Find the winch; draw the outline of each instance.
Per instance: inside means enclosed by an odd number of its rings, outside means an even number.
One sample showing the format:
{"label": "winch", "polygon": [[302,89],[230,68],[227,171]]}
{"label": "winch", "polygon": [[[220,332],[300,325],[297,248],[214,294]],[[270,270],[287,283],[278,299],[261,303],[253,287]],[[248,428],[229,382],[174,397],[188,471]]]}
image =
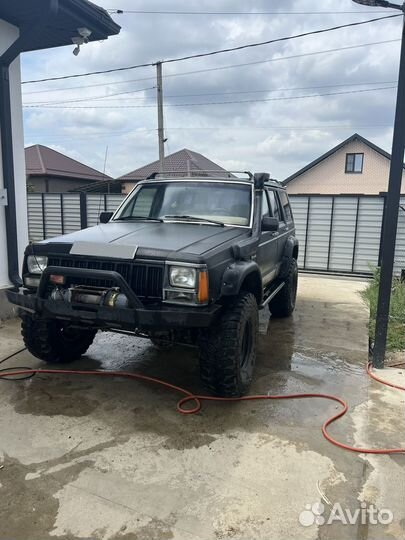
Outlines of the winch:
{"label": "winch", "polygon": [[113,308],[127,308],[129,303],[127,296],[120,292],[120,288],[116,287],[107,289],[96,287],[79,285],[74,287],[65,288],[61,287],[55,287],[50,294],[50,298],[53,300],[66,302],[74,304],[84,304],[110,307]]}

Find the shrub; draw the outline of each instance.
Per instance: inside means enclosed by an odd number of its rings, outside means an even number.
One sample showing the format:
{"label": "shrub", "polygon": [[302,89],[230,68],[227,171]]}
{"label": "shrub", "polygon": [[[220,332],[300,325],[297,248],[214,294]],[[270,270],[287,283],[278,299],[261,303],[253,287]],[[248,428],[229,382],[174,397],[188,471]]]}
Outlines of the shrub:
{"label": "shrub", "polygon": [[[401,350],[405,350],[405,282],[402,282],[398,279],[394,278],[391,292],[390,315],[387,342],[387,349],[391,351]],[[375,326],[380,278],[380,269],[378,268],[373,271],[373,278],[366,288],[360,293],[363,300],[369,307],[370,311],[370,317],[369,330],[371,339],[374,340]]]}

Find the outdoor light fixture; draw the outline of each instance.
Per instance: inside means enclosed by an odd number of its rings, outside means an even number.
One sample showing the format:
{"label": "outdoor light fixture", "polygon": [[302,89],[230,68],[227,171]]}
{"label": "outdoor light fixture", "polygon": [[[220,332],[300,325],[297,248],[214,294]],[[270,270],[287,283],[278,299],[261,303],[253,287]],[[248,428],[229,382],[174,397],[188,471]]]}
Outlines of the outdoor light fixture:
{"label": "outdoor light fixture", "polygon": [[[403,20],[397,96],[391,158],[389,178],[381,236],[381,259],[380,281],[376,316],[375,337],[373,352],[373,367],[383,369],[386,352],[391,294],[394,266],[398,220],[400,203],[405,143],[405,25]],[[352,0],[358,4],[376,7],[382,7],[400,10],[405,15],[405,2],[402,6],[383,0]]]}

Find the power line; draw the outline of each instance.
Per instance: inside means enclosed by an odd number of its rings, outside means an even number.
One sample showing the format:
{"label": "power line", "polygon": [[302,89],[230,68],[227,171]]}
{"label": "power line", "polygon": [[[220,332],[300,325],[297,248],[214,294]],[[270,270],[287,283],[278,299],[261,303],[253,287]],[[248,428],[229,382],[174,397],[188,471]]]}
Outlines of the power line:
{"label": "power line", "polygon": [[[273,98],[261,99],[238,100],[215,102],[193,103],[167,104],[166,107],[187,107],[213,105],[244,104],[242,103],[258,103],[278,101],[303,99],[330,96],[353,94],[377,91],[392,89],[397,88],[397,85],[393,86],[355,90],[340,92],[336,92],[320,94],[314,94],[299,96]],[[152,105],[130,105],[96,106],[73,106],[51,105],[25,105],[24,108],[36,108],[59,109],[124,109],[147,108],[156,108],[156,104]]]}
{"label": "power line", "polygon": [[[326,85],[313,86],[295,87],[279,88],[256,90],[250,90],[222,92],[210,92],[190,94],[165,94],[165,98],[201,97],[212,96],[250,94],[267,93],[287,91],[306,90],[310,90],[330,88],[361,86],[398,84],[396,79],[391,81],[380,81],[349,83],[338,83]],[[23,105],[47,105],[68,103],[75,102],[83,102],[103,99],[103,103],[107,101],[121,101],[123,98],[114,98],[112,96],[129,94],[141,90],[136,90],[134,91],[130,91],[110,94],[105,96],[91,96],[74,100],[67,100],[35,102],[27,102]],[[145,96],[140,98],[124,98],[126,100],[144,100]],[[151,87],[143,90],[152,90],[156,87]],[[148,99],[149,95],[145,98]]]}
{"label": "power line", "polygon": [[362,15],[367,13],[386,13],[386,10],[352,11],[283,11],[285,12],[277,11],[263,11],[259,12],[233,11],[172,11],[150,10],[133,10],[111,9],[106,10],[111,14],[148,14],[171,15],[251,15],[255,16],[260,15],[329,15],[352,14]]}
{"label": "power line", "polygon": [[[382,20],[385,20],[402,16],[402,14],[387,15],[389,16],[375,18],[322,29],[269,40],[222,49],[201,53],[163,60],[162,63],[171,63],[211,56],[258,47],[261,46],[286,41],[333,31],[344,28],[354,27],[362,25],[368,24]],[[28,84],[68,79],[123,71],[152,66],[157,62],[150,62],[129,66],[109,69],[70,75],[32,80],[22,82],[22,84]]]}
{"label": "power line", "polygon": [[[285,56],[269,59],[242,63],[190,71],[176,73],[163,75],[163,79],[189,75],[198,74],[252,65],[256,65],[264,63],[269,63],[323,54],[327,54],[333,52],[337,52],[370,46],[373,45],[379,45],[392,43],[401,41],[398,39],[394,39],[392,40],[387,40],[354,45],[349,46],[310,52],[311,53],[303,53],[295,55]],[[156,77],[146,77],[144,78],[132,79],[124,81],[113,81],[109,83],[104,82],[87,85],[44,90],[25,92],[23,96],[43,93],[65,91],[77,89],[81,90],[85,88],[104,87],[109,84],[113,85],[126,84],[137,82],[154,81]]]}
{"label": "power line", "polygon": [[[111,97],[148,91],[156,88],[154,85],[153,87],[143,88],[141,89],[131,90],[123,92],[117,92],[102,96],[90,96],[86,98],[80,98],[68,100],[51,101],[39,102],[28,102],[23,105],[32,105],[36,104],[40,105],[46,104],[69,103],[85,102],[88,101],[99,100]],[[142,97],[137,99],[143,99]]]}

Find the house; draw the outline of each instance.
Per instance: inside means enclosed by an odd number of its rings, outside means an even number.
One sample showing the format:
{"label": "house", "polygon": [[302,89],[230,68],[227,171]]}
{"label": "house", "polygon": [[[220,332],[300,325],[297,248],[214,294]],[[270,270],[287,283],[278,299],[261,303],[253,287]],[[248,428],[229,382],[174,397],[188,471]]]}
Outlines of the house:
{"label": "house", "polygon": [[27,188],[29,192],[50,193],[62,193],[77,189],[87,185],[94,185],[99,182],[113,179],[108,176],[63,154],[43,145],[33,145],[25,149],[26,174],[27,180]]}
{"label": "house", "polygon": [[[390,154],[360,135],[356,133],[350,137],[287,178],[283,183],[287,186],[287,190],[290,195],[299,194],[353,194],[376,195],[387,190],[391,158]],[[402,182],[402,191],[405,195],[405,182]]]}
{"label": "house", "polygon": [[[183,149],[164,157],[164,172],[174,174],[200,173],[204,176],[218,176],[229,177],[229,173],[217,164],[201,154],[188,149]],[[126,194],[130,192],[136,183],[149,177],[151,174],[159,172],[159,160],[153,162],[120,177],[116,180],[121,182],[122,193]]]}
{"label": "house", "polygon": [[[24,250],[28,242],[26,185],[21,87],[20,54],[29,51],[42,50],[67,45],[72,46],[72,38],[79,39],[78,28],[85,28],[91,32],[87,39],[93,41],[105,40],[110,36],[119,33],[120,29],[105,10],[86,0],[65,0],[61,2],[45,0],[0,0],[0,139],[1,143],[0,162],[0,318],[10,313],[10,309],[5,299],[4,288],[21,285],[21,278],[20,274]],[[74,56],[69,48],[66,52],[66,70],[73,71]]]}

